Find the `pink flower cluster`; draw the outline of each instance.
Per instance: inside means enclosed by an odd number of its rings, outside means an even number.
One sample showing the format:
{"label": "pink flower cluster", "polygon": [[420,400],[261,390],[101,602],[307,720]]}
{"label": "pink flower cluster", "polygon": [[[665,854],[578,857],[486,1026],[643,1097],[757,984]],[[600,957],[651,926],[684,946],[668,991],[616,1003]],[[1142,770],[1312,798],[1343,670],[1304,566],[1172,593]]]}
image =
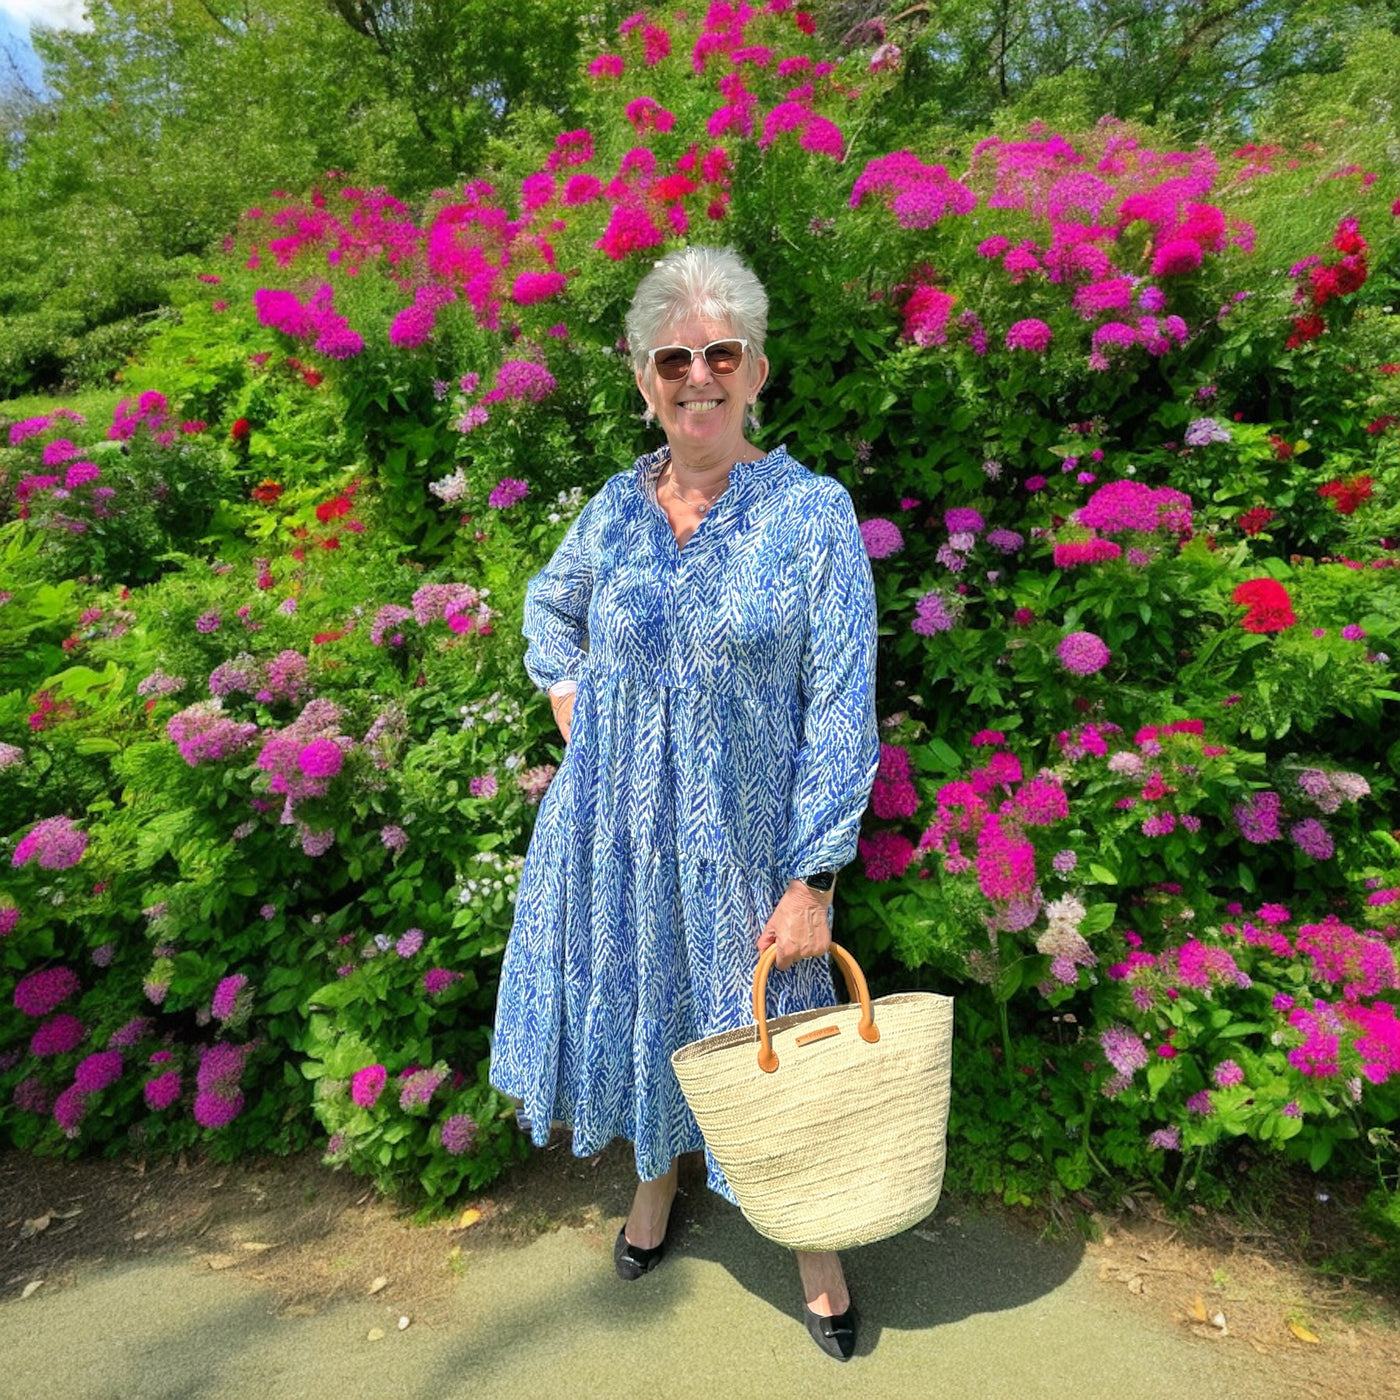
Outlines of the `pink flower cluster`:
{"label": "pink flower cluster", "polygon": [[[246,749],[259,734],[258,726],[254,723],[236,721],[223,713],[221,699],[217,698],[197,702],[171,716],[166,725],[167,736],[175,743],[186,763],[193,767],[206,763],[223,762]],[[211,675],[211,686],[216,679]]]}
{"label": "pink flower cluster", "polygon": [[12,856],[12,866],[17,868],[33,861],[43,870],[63,870],[75,866],[82,858],[87,846],[88,838],[72,819],[61,815],[44,819],[35,824],[18,843]]}
{"label": "pink flower cluster", "polygon": [[196,1076],[196,1094],[193,1111],[194,1120],[205,1129],[219,1129],[233,1121],[243,1109],[245,1098],[240,1086],[247,1059],[253,1048],[252,1044],[238,1045],[222,1041],[202,1048]]}

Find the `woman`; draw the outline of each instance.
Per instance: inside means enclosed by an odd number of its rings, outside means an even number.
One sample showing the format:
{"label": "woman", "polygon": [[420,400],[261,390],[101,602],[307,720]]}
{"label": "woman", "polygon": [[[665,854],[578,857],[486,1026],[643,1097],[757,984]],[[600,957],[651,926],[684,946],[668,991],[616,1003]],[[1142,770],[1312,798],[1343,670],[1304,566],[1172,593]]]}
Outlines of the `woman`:
{"label": "woman", "polygon": [[[752,978],[760,950],[777,944],[777,970],[768,982],[771,1015],[833,1004],[835,996],[826,957],[835,871],[851,860],[878,761],[873,689],[875,614],[870,570],[848,494],[834,479],[813,476],[781,447],[765,454],[744,435],[769,367],[763,352],[768,300],[756,277],[731,249],[689,248],[667,255],[641,282],[626,321],[637,385],[667,444],[609,480],[579,515],[550,563],[529,585],[525,613],[526,669],[550,699],[568,749],[541,808],[519,889],[514,928],[503,966],[491,1082],[521,1102],[537,1145],[547,1140],[551,1119],[571,1124],[575,1154],[593,1154],[618,1135],[633,1141],[640,1185],[614,1251],[619,1276],[635,1280],[660,1261],[677,1180],[676,1155],[704,1147],[669,1063],[682,1044],[752,1021]],[[854,1347],[854,1316],[837,1254],[797,1253],[811,1333],[825,1352],[845,1359]],[[733,1201],[721,1170],[707,1153],[709,1186]]]}

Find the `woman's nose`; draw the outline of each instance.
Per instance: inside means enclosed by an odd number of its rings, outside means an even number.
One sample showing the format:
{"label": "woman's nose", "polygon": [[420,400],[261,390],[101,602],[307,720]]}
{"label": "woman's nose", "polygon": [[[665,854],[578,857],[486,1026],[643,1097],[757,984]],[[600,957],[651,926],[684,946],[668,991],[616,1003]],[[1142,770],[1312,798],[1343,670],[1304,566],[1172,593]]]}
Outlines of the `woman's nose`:
{"label": "woman's nose", "polygon": [[702,384],[709,380],[711,376],[710,368],[704,354],[700,352],[693,352],[688,372],[688,379],[695,384]]}

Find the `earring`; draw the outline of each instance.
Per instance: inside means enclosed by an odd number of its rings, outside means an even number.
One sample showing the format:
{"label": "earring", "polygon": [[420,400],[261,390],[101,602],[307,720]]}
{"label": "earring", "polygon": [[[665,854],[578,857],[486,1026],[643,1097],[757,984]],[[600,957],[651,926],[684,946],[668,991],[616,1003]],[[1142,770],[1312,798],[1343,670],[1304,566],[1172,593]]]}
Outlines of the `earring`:
{"label": "earring", "polygon": [[746,417],[746,429],[750,434],[755,434],[761,429],[761,423],[755,401],[750,401]]}
{"label": "earring", "polygon": [[656,415],[650,403],[649,402],[641,416],[643,424],[648,428],[652,426],[656,420]]}

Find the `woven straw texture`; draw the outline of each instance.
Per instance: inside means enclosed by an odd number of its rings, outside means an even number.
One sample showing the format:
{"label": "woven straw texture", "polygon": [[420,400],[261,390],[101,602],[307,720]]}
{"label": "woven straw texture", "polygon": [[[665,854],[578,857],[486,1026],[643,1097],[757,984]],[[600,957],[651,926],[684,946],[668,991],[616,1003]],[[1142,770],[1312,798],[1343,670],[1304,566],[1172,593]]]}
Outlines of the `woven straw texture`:
{"label": "woven straw texture", "polygon": [[[686,1045],[672,1056],[673,1067],[708,1146],[727,1177],[743,1213],[759,1233],[788,1248],[819,1251],[847,1248],[883,1239],[914,1225],[935,1209],[943,1183],[950,1088],[953,1000],[931,993],[901,993],[871,1002],[880,1039],[872,1045],[859,1037],[860,1005],[852,1004],[787,1015],[767,1022],[779,1068],[768,1074],[758,1068],[759,1034],[754,1024]],[[839,1032],[798,1046],[797,1037],[835,1025]]]}

